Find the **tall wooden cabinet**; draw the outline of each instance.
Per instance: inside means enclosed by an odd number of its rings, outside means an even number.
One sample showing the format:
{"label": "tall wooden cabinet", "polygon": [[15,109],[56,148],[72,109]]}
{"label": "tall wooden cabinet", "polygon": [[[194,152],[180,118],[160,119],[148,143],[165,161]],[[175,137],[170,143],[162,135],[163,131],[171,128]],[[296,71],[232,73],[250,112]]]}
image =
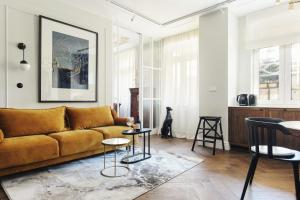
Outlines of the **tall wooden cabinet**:
{"label": "tall wooden cabinet", "polygon": [[131,96],[130,101],[131,101],[130,112],[130,116],[135,118],[133,119],[136,121],[139,116],[139,88],[131,88],[129,89],[130,91]]}
{"label": "tall wooden cabinet", "polygon": [[[279,118],[285,120],[296,120],[300,121],[300,109],[296,108],[278,108],[256,107],[229,107],[229,141],[231,145],[239,146],[244,147],[248,147],[248,131],[245,122],[245,118],[250,117],[266,117]],[[300,132],[298,137],[296,134],[288,136],[281,134],[277,134],[277,141],[278,145],[295,149],[300,150]]]}

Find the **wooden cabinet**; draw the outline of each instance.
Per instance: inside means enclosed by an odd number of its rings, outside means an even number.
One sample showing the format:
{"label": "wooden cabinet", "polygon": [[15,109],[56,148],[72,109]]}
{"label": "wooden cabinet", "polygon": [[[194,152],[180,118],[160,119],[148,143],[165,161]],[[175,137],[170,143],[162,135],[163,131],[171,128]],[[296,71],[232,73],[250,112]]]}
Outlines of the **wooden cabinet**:
{"label": "wooden cabinet", "polygon": [[249,109],[248,107],[230,107],[229,110],[229,141],[231,145],[241,146],[244,147],[248,147],[248,132],[247,128],[245,124],[245,118],[250,117],[264,117],[265,115],[265,109],[259,108],[253,108]]}
{"label": "wooden cabinet", "polygon": [[130,100],[131,104],[130,109],[130,116],[135,118],[135,122],[139,116],[139,88],[131,88],[129,89],[130,91],[131,96]]}
{"label": "wooden cabinet", "polygon": [[[248,147],[248,131],[245,122],[245,118],[250,117],[266,117],[279,118],[285,120],[295,120],[300,121],[300,109],[292,108],[269,108],[247,107],[229,107],[229,141],[231,145],[246,147]],[[278,145],[294,149],[300,150],[300,133],[288,136],[278,132],[277,137],[277,141]]]}

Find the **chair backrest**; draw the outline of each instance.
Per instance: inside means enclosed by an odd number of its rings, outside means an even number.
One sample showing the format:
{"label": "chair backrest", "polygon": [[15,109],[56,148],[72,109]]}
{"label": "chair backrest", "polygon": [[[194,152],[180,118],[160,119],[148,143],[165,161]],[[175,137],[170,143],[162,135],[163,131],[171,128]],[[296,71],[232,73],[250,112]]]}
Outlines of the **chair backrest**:
{"label": "chair backrest", "polygon": [[[249,132],[249,139],[250,151],[252,146],[254,146],[256,155],[260,153],[259,146],[260,145],[267,145],[267,156],[271,158],[273,158],[273,146],[276,146],[277,142],[276,139],[276,135],[277,133],[290,134],[289,130],[283,126],[278,123],[283,122],[283,120],[275,118],[263,118],[251,117],[245,119]],[[263,144],[265,139],[266,137],[266,144]]]}

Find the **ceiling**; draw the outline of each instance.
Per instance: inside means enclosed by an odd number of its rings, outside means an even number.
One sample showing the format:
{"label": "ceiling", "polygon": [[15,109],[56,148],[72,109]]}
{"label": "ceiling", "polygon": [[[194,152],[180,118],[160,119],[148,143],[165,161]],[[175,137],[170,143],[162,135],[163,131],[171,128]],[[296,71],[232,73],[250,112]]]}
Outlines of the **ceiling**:
{"label": "ceiling", "polygon": [[[159,25],[182,17],[195,12],[205,9],[217,4],[226,1],[224,0],[57,0],[81,9],[112,20],[114,24],[117,24],[137,32],[156,37],[163,37],[195,28],[198,26],[198,17],[194,16],[177,22],[166,25]],[[223,5],[222,7],[228,7],[234,13],[239,16],[242,16],[266,8],[275,6],[275,0],[232,0],[233,2],[227,5]]]}
{"label": "ceiling", "polygon": [[150,19],[159,24],[164,24],[173,20],[207,8],[220,3],[224,2],[224,0],[166,0],[111,0],[111,2],[123,7],[129,9],[138,13]]}

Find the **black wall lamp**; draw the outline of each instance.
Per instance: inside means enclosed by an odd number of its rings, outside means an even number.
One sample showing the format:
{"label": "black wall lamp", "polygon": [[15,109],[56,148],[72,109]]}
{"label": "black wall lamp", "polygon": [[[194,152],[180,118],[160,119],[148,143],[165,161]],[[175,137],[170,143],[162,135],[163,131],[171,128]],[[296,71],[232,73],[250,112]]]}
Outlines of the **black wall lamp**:
{"label": "black wall lamp", "polygon": [[20,68],[25,71],[28,71],[29,70],[31,66],[30,65],[25,59],[24,56],[25,58],[25,53],[26,45],[23,43],[18,43],[18,48],[23,51],[23,58],[20,62]]}

